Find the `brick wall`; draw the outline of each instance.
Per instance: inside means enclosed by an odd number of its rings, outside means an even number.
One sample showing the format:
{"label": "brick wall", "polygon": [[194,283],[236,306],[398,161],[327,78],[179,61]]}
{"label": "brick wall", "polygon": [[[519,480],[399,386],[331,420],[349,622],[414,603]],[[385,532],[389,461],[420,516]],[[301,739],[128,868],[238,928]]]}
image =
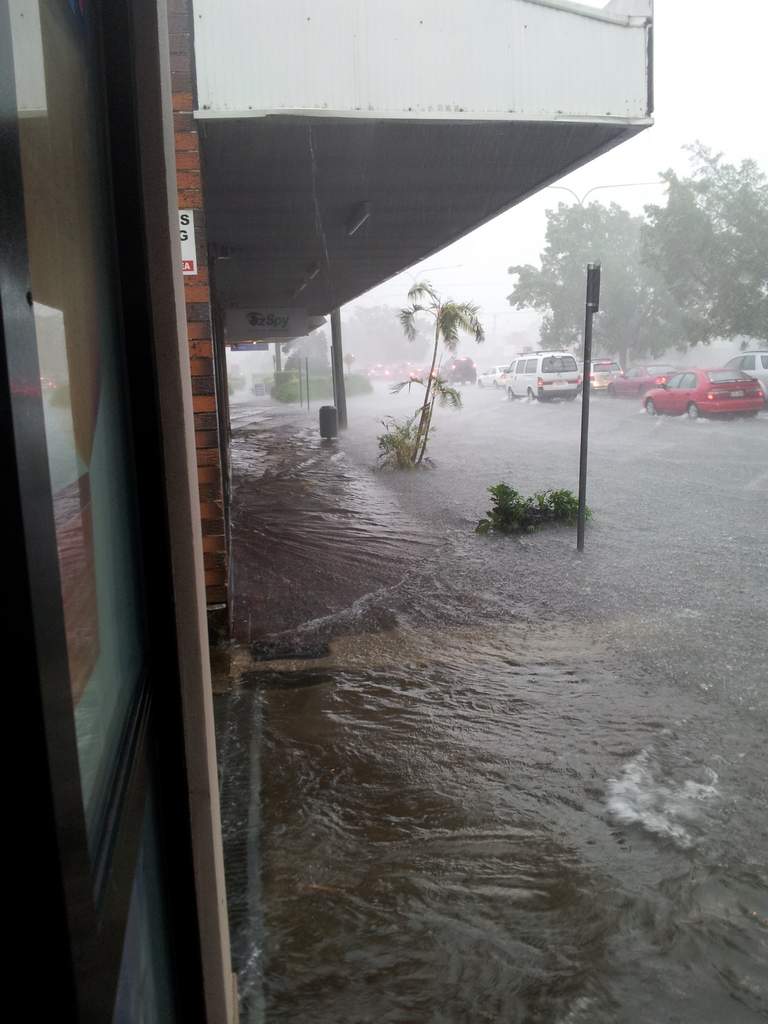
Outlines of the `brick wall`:
{"label": "brick wall", "polygon": [[193,114],[195,107],[195,84],[192,0],[168,0],[177,180],[178,207],[194,211],[198,274],[184,276],[194,415],[207,602],[209,606],[227,602],[227,553],[222,478],[222,465],[213,356],[212,327],[204,201],[202,184],[199,133]]}

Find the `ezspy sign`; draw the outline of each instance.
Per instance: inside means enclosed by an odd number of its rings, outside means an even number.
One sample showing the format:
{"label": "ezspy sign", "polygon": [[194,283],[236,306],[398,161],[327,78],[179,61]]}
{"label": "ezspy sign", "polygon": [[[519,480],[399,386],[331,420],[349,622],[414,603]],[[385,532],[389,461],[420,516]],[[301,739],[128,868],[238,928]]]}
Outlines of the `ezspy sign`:
{"label": "ezspy sign", "polygon": [[230,346],[232,351],[269,351],[269,344],[265,342],[243,342],[241,343],[235,343]]}
{"label": "ezspy sign", "polygon": [[182,269],[184,275],[194,275],[198,274],[195,241],[194,218],[193,210],[179,210],[179,223],[181,247]]}
{"label": "ezspy sign", "polygon": [[246,341],[300,337],[307,335],[309,328],[307,314],[305,309],[255,307],[246,309],[227,309],[226,314],[226,335],[228,343],[233,344]]}

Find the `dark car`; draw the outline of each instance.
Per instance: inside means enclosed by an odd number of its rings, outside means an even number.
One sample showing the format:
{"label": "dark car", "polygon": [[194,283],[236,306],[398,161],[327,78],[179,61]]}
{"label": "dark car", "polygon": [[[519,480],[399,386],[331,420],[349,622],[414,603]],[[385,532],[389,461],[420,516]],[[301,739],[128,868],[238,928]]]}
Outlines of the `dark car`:
{"label": "dark car", "polygon": [[674,374],[663,386],[650,390],[644,398],[644,406],[648,414],[688,415],[690,419],[719,415],[736,415],[754,417],[764,406],[763,394],[759,382],[742,371],[724,368],[711,370],[690,370]]}
{"label": "dark car", "polygon": [[676,368],[667,364],[652,364],[643,366],[636,366],[631,368],[612,379],[607,389],[609,396],[639,398],[650,390],[663,386],[672,375],[678,372]]}
{"label": "dark car", "polygon": [[473,360],[468,357],[453,358],[444,369],[443,375],[446,381],[453,384],[460,383],[476,383],[477,375],[476,366]]}

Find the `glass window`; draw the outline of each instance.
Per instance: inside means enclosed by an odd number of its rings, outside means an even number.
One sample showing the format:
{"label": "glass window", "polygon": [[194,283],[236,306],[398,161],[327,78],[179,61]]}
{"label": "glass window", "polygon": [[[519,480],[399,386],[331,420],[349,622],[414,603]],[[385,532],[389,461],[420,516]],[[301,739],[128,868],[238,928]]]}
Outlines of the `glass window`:
{"label": "glass window", "polygon": [[696,373],[686,373],[684,376],[679,386],[688,389],[698,387],[698,379]]}
{"label": "glass window", "polygon": [[94,6],[31,0],[11,8],[26,222],[51,489],[53,500],[72,699],[74,706],[83,795],[91,847],[98,840],[117,761],[120,743],[136,694],[143,658],[136,527],[126,401],[123,391],[122,341],[117,320],[113,254],[114,226],[108,201],[108,172],[103,134],[104,110],[97,77],[98,53],[92,22]]}
{"label": "glass window", "polygon": [[535,359],[528,359],[525,364],[525,368],[524,372],[530,374],[537,372],[537,368],[538,360],[534,358]]}
{"label": "glass window", "polygon": [[754,370],[756,367],[755,355],[748,355],[743,357],[740,367],[743,370]]}
{"label": "glass window", "polygon": [[768,369],[768,354],[760,356],[761,360],[762,368],[764,369]]}
{"label": "glass window", "polygon": [[683,374],[677,374],[670,378],[666,385],[670,389],[674,389],[680,387],[685,375]]}
{"label": "glass window", "polygon": [[542,358],[542,373],[549,373],[570,372],[577,371],[578,367],[575,358],[571,356],[551,356]]}
{"label": "glass window", "polygon": [[157,833],[157,810],[151,794],[147,801],[138,860],[131,896],[112,1024],[172,1024],[177,1018],[171,980],[173,976],[168,913],[164,896],[160,842]]}
{"label": "glass window", "polygon": [[719,383],[737,380],[751,380],[748,374],[738,370],[717,370],[715,371],[708,371],[707,376],[712,383]]}

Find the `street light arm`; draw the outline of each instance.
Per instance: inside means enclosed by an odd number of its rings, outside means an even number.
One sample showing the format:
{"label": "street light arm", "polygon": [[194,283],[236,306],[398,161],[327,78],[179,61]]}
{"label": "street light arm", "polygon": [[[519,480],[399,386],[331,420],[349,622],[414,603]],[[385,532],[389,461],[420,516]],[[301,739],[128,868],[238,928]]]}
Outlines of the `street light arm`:
{"label": "street light arm", "polygon": [[595,191],[602,189],[609,189],[627,187],[641,187],[657,185],[666,185],[665,181],[657,179],[653,181],[639,182],[628,182],[612,184],[598,185],[591,188],[581,197],[580,204],[583,205],[587,197]]}

